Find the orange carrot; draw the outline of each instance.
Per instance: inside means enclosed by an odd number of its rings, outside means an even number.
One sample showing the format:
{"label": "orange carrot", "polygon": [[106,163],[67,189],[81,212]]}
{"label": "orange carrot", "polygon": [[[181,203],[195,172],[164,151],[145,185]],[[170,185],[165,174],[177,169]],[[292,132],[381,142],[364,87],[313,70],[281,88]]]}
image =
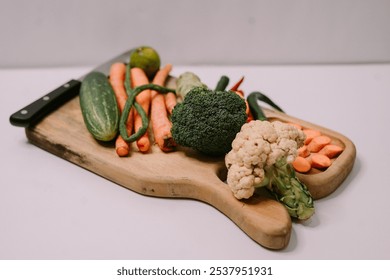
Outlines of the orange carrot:
{"label": "orange carrot", "polygon": [[328,168],[331,164],[331,160],[326,156],[322,154],[314,153],[310,155],[311,161],[311,166],[314,168],[323,169]]}
{"label": "orange carrot", "polygon": [[311,164],[306,158],[299,156],[297,156],[293,162],[292,164],[294,168],[297,172],[303,173],[307,173],[311,168]]}
{"label": "orange carrot", "polygon": [[320,151],[322,148],[331,143],[331,138],[327,136],[324,135],[320,135],[313,138],[307,146],[308,150],[315,153]]}
{"label": "orange carrot", "polygon": [[125,141],[121,136],[122,135],[118,135],[115,142],[115,147],[117,155],[121,157],[124,157],[128,155],[130,151],[130,144]]}
{"label": "orange carrot", "polygon": [[118,105],[120,111],[122,112],[123,109],[127,99],[127,94],[124,85],[126,69],[125,63],[117,62],[111,65],[110,69],[109,80],[112,87],[114,91],[115,95]]}
{"label": "orange carrot", "polygon": [[298,149],[298,155],[305,158],[309,156],[310,155],[310,151],[308,149],[306,145],[304,145]]}
{"label": "orange carrot", "polygon": [[[133,88],[139,86],[144,85],[150,83],[144,71],[140,68],[135,67],[131,69],[131,83]],[[141,105],[147,116],[149,113],[149,109],[151,101],[151,94],[150,90],[144,90],[136,96],[136,102]],[[145,152],[149,151],[150,147],[150,140],[147,132],[139,138],[136,142],[138,148],[140,152]],[[137,132],[142,126],[142,120],[140,115],[136,111],[134,114],[134,131]]]}
{"label": "orange carrot", "polygon": [[[151,103],[151,120],[153,131],[155,141],[162,151],[167,152],[172,151],[176,144],[173,139],[171,134],[171,130],[172,124],[169,119],[164,96],[156,91],[152,90],[151,95],[152,100]],[[172,68],[172,64],[168,64],[159,70],[156,74],[154,78],[152,83],[160,86],[164,86],[166,80]]]}
{"label": "orange carrot", "polygon": [[305,140],[304,144],[309,144],[314,137],[322,135],[321,134],[321,132],[317,130],[311,129],[304,129],[302,130],[306,136],[306,140]]}
{"label": "orange carrot", "polygon": [[339,155],[344,149],[339,145],[333,143],[331,138],[327,136],[322,134],[319,130],[313,129],[303,128],[300,124],[288,123],[294,126],[303,131],[306,136],[306,139],[303,146],[298,149],[298,154],[297,161],[293,165],[294,169],[298,172],[306,173],[302,170],[305,170],[304,164],[306,165],[300,157],[304,158],[310,165],[311,167],[319,169],[325,169],[332,165],[333,160],[331,160]]}
{"label": "orange carrot", "polygon": [[244,99],[246,104],[246,113],[248,117],[247,118],[247,122],[248,122],[254,119],[250,111],[250,108],[248,103],[245,97],[245,95],[243,91],[239,89],[239,87],[243,81],[244,79],[244,77],[242,77],[236,84],[231,87],[230,91],[232,91],[236,93],[236,94]]}
{"label": "orange carrot", "polygon": [[165,101],[166,109],[168,110],[169,114],[172,114],[173,108],[176,106],[177,102],[177,97],[174,93],[168,92],[170,93],[165,94]]}
{"label": "orange carrot", "polygon": [[[123,110],[128,97],[124,85],[126,70],[125,64],[120,62],[116,62],[111,65],[110,70],[109,80],[112,87],[114,91],[118,106],[121,114]],[[115,142],[116,152],[119,156],[123,157],[128,155],[130,151],[130,145],[119,135],[118,135]],[[131,110],[126,124],[128,134],[132,134],[133,124],[133,110]]]}
{"label": "orange carrot", "polygon": [[339,155],[343,150],[343,148],[341,146],[332,144],[329,144],[325,146],[317,153],[322,154],[328,156],[329,158],[333,158]]}

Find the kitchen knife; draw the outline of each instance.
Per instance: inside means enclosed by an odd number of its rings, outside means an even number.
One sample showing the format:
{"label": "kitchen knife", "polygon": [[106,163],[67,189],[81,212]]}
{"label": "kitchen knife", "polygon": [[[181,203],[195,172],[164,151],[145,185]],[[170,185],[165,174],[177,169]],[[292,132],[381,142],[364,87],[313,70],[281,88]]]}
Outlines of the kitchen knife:
{"label": "kitchen knife", "polygon": [[[16,112],[10,116],[10,123],[15,126],[24,127],[32,126],[40,121],[44,117],[79,93],[80,87],[83,80],[88,74],[88,73],[77,79],[73,79],[64,84]],[[130,58],[130,54],[134,49],[125,52],[100,65],[89,72],[102,72],[108,76],[111,65],[115,62],[121,62],[128,63]]]}

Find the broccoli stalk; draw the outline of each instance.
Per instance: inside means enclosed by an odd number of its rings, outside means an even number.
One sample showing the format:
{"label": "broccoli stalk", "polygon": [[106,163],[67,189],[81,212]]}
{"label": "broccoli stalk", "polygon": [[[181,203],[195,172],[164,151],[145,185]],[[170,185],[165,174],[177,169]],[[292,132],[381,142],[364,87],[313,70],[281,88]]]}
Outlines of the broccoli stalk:
{"label": "broccoli stalk", "polygon": [[273,165],[265,168],[265,175],[267,179],[263,180],[269,190],[270,190],[277,200],[281,202],[286,208],[290,215],[290,216],[295,217],[301,220],[305,220],[311,217],[314,212],[314,205],[312,197],[306,186],[297,178],[293,167],[287,162],[285,158],[281,158]]}

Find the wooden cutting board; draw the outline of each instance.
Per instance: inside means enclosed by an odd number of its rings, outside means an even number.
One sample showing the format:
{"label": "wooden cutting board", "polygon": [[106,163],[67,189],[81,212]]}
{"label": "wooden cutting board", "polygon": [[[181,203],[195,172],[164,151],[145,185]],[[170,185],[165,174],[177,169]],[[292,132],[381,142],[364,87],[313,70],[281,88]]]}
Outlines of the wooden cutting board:
{"label": "wooden cutting board", "polygon": [[[97,143],[86,129],[83,121],[79,104],[79,97],[77,96],[49,115],[35,126],[26,129],[26,135],[30,142],[39,147],[135,192],[150,196],[176,198],[189,198],[203,201],[215,207],[229,218],[250,237],[264,247],[274,249],[283,249],[289,242],[292,225],[292,221],[284,207],[264,192],[257,195],[246,201],[238,201],[232,194],[228,186],[224,182],[226,175],[226,170],[223,158],[215,158],[203,156],[189,149],[179,148],[176,152],[166,153],[161,152],[157,146],[153,146],[151,152],[146,154],[139,153],[134,144],[131,156],[124,158],[120,158],[116,155],[113,143],[105,144]],[[326,172],[314,172],[308,175],[297,174],[305,182],[315,198],[321,198],[331,193],[341,184],[352,168],[355,158],[355,147],[350,140],[336,132],[269,110],[265,110],[266,115],[271,118],[299,123],[305,127],[319,129],[325,134],[330,136],[345,147],[344,151]]]}

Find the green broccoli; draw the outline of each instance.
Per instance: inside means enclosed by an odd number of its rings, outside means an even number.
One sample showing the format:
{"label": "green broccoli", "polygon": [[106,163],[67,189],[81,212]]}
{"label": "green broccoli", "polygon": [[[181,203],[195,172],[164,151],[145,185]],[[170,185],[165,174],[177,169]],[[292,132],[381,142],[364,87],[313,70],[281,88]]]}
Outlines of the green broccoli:
{"label": "green broccoli", "polygon": [[174,108],[171,116],[172,126],[171,130],[173,138],[177,144],[191,148],[207,155],[218,156],[224,155],[231,150],[231,144],[242,125],[246,122],[247,116],[245,111],[246,107],[245,100],[233,92],[229,91],[215,91],[202,87],[194,87],[187,94],[182,103],[177,104]]}

